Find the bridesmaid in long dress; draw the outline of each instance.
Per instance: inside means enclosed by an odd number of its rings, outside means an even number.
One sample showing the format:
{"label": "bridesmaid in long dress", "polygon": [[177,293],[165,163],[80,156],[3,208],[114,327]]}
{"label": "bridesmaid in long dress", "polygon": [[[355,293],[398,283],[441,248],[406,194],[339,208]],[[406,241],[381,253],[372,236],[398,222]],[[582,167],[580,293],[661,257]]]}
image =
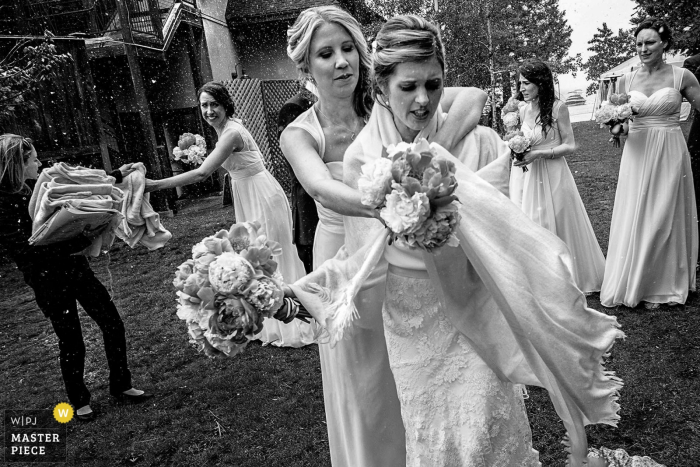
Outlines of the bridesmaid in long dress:
{"label": "bridesmaid in long dress", "polygon": [[[370,61],[360,27],[356,20],[343,10],[331,6],[308,9],[302,12],[288,33],[288,54],[306,78],[313,81],[319,93],[318,102],[289,125],[281,136],[281,147],[301,184],[316,201],[319,217],[313,251],[314,269],[335,255],[345,242],[344,215],[371,218],[375,216],[375,211],[361,204],[359,193],[343,183],[343,158],[346,150],[364,126],[370,112],[372,100],[369,95],[368,76]],[[322,342],[319,346],[331,460],[333,467],[388,467],[405,465],[405,447],[404,432],[394,380],[389,366],[380,313],[367,313],[367,318],[355,329],[352,340],[345,341],[333,348]],[[453,108],[458,117],[447,123],[445,131],[435,136],[447,147],[459,136],[458,123],[462,134],[472,129],[478,121],[485,99],[485,93],[473,88],[447,91],[442,103],[445,109]],[[384,294],[383,285],[362,293],[358,300],[362,309],[381,308]]]}
{"label": "bridesmaid in long dress", "polygon": [[[551,231],[564,241],[570,250],[576,284],[585,293],[600,291],[605,265],[605,260],[565,157],[575,151],[575,141],[567,107],[563,102],[555,98],[552,73],[546,64],[538,60],[529,60],[520,66],[520,91],[527,105],[520,109],[520,119],[522,123],[522,131],[533,135],[532,149],[525,155],[524,160],[514,162],[512,171],[510,197],[535,222]],[[523,172],[525,165],[530,170]]]}
{"label": "bridesmaid in long dress", "polygon": [[[219,167],[225,168],[231,176],[236,222],[261,221],[267,237],[281,244],[283,252],[277,259],[279,269],[286,282],[301,277],[306,273],[292,243],[292,231],[291,212],[286,195],[280,185],[264,166],[261,153],[252,136],[236,117],[234,104],[226,88],[218,82],[208,82],[199,91],[200,106],[203,119],[216,130],[218,138],[216,146],[199,167],[186,173],[164,179],[147,181],[147,190],[151,191],[187,185],[206,179]],[[263,330],[257,337],[264,343],[271,343],[276,346],[301,347],[315,342],[315,325],[295,320],[286,324],[274,319],[266,319],[263,323]]]}
{"label": "bridesmaid in long dress", "polygon": [[623,151],[611,225],[606,267],[601,296],[601,304],[610,307],[622,304],[633,308],[643,301],[648,309],[657,308],[661,303],[684,304],[690,291],[696,288],[696,266],[698,251],[697,215],[689,153],[679,123],[680,107],[684,96],[696,109],[700,109],[700,86],[697,79],[687,70],[663,63],[663,54],[672,44],[671,30],[664,21],[649,18],[639,24],[635,32],[636,48],[643,67],[622,77],[618,86],[630,95],[633,108],[638,112],[629,126],[629,133]]}

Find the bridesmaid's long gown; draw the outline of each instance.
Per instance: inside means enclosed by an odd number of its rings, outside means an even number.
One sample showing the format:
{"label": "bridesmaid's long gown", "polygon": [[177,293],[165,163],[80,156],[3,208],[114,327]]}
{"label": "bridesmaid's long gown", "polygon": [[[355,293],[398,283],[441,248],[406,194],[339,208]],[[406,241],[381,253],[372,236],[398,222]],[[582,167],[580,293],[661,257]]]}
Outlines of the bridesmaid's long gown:
{"label": "bridesmaid's long gown", "polygon": [[[365,317],[353,328],[352,336],[341,341],[333,348],[321,341],[319,347],[324,397],[331,461],[332,467],[404,467],[406,463],[405,434],[395,382],[389,364],[380,310],[384,299],[384,283],[359,294],[355,301]],[[345,234],[343,216],[317,203],[319,221],[315,237],[313,254],[314,270],[328,259],[333,258],[345,242]],[[313,106],[288,126],[305,129],[316,141],[322,159],[325,151],[325,138]],[[343,161],[326,162],[328,169],[335,180],[343,181]],[[371,313],[369,308],[377,308]]]}
{"label": "bridesmaid's long gown", "polygon": [[601,294],[601,303],[608,307],[622,304],[633,308],[641,301],[653,303],[685,303],[689,290],[695,290],[698,243],[697,213],[689,153],[679,122],[682,99],[680,92],[683,70],[673,67],[674,87],[661,88],[649,96],[630,88],[636,72],[626,75],[626,90],[634,107],[639,107],[638,113],[631,124],[628,137],[623,151],[612,219],[605,274]]}
{"label": "bridesmaid's long gown", "polygon": [[[282,274],[284,281],[290,283],[304,276],[305,272],[303,264],[299,258],[292,242],[292,229],[291,212],[286,195],[276,179],[265,169],[260,151],[252,136],[236,119],[228,121],[227,126],[239,132],[244,142],[244,147],[241,151],[232,153],[222,166],[230,173],[236,222],[260,221],[268,238],[279,243],[283,250],[282,255],[275,258],[278,263],[278,271]],[[264,319],[263,330],[256,337],[264,343],[270,343],[275,346],[300,347],[315,342],[315,326],[296,319],[287,324],[274,319]]]}

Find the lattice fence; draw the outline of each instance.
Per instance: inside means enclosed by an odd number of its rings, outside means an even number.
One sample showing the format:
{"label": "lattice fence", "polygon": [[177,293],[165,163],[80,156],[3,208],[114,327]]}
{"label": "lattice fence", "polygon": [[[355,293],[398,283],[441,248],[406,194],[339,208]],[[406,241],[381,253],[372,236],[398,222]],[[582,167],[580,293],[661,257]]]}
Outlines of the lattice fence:
{"label": "lattice fence", "polygon": [[294,96],[299,88],[298,82],[294,80],[269,80],[247,79],[236,79],[222,82],[231,95],[235,104],[237,116],[242,119],[245,126],[254,138],[262,153],[265,165],[277,180],[288,195],[291,191],[291,170],[283,155],[279,146],[277,119],[278,113],[285,101]]}

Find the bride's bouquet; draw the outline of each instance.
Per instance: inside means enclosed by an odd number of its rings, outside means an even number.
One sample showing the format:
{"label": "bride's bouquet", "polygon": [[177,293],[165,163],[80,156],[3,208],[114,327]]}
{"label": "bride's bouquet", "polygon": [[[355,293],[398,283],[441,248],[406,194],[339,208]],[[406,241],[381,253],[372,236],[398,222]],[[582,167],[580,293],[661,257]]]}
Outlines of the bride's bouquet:
{"label": "bride's bouquet", "polygon": [[[186,321],[191,340],[210,357],[222,353],[231,357],[241,352],[254,335],[262,330],[264,318],[274,318],[288,322],[296,317],[299,310],[289,299],[285,299],[281,286],[283,281],[274,258],[283,252],[279,243],[267,239],[258,222],[246,222],[233,225],[229,231],[222,230],[212,236],[207,237],[192,247],[192,257],[178,267],[173,284],[177,290],[178,302],[178,317]],[[304,317],[310,317],[305,311]]]}
{"label": "bride's bouquet", "polygon": [[[505,135],[504,139],[507,143],[511,151],[512,158],[518,161],[522,161],[526,153],[531,150],[532,142],[532,136],[522,131],[519,130],[513,131]],[[528,170],[527,166],[522,166],[523,172],[527,172]]]}
{"label": "bride's bouquet", "polygon": [[612,94],[608,102],[595,112],[595,121],[599,124],[602,129],[604,125],[607,125],[612,136],[610,141],[615,148],[620,147],[620,135],[623,130],[623,124],[633,119],[636,113],[629,101],[629,95],[625,94]]}
{"label": "bride's bouquet", "polygon": [[178,139],[178,146],[173,151],[173,160],[180,161],[197,166],[202,164],[203,161],[206,156],[206,142],[204,138],[197,134],[185,133]]}
{"label": "bride's bouquet", "polygon": [[362,203],[377,209],[391,232],[391,240],[429,251],[444,245],[457,246],[459,242],[454,232],[460,217],[458,212],[457,199],[453,193],[456,187],[455,168],[454,163],[437,155],[424,138],[415,144],[401,143],[387,147],[387,157],[380,158],[362,166],[358,186],[362,196]]}

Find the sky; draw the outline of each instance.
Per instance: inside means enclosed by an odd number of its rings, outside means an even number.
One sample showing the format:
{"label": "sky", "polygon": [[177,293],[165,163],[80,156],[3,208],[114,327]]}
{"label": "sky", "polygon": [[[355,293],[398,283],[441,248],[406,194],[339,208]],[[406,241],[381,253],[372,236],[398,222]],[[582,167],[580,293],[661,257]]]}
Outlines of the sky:
{"label": "sky", "polygon": [[[559,0],[560,10],[564,11],[568,23],[573,29],[571,38],[572,42],[569,52],[571,57],[580,52],[585,62],[590,55],[587,42],[591,39],[603,22],[606,22],[609,28],[616,33],[620,28],[627,29],[631,27],[630,19],[633,15],[636,3],[632,0]],[[579,72],[576,79],[569,75],[559,75],[561,96],[565,98],[570,91],[577,89],[585,90],[588,84],[584,72]]]}

